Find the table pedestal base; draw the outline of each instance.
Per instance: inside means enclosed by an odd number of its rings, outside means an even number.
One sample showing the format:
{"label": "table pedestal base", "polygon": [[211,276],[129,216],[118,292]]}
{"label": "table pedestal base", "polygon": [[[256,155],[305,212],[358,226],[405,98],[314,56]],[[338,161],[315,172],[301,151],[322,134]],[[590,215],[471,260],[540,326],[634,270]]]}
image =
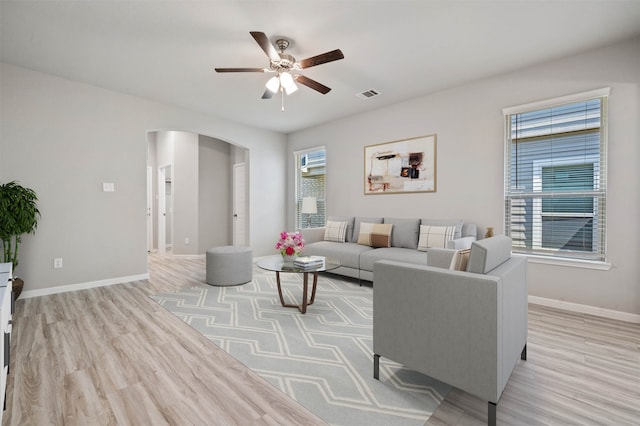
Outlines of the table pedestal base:
{"label": "table pedestal base", "polygon": [[[318,276],[318,272],[307,272],[303,272],[303,286],[302,305],[288,304],[284,302],[281,286],[280,276],[280,272],[276,271],[277,287],[280,300],[283,307],[288,307],[297,308],[302,314],[306,313],[307,306],[311,305],[314,303],[316,292]],[[310,273],[314,274],[313,275],[313,281],[312,288],[311,297],[312,298],[308,299],[308,277]]]}

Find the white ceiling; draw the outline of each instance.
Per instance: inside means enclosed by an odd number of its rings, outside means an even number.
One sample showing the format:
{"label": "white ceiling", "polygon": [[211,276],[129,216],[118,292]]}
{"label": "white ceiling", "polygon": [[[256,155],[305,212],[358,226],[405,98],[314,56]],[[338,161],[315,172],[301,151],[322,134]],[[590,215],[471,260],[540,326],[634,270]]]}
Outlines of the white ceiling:
{"label": "white ceiling", "polygon": [[[201,112],[253,126],[286,133],[419,96],[474,80],[590,49],[640,34],[640,0],[561,1],[523,0],[499,1],[458,1],[454,0],[388,1],[345,0],[247,1],[4,1],[0,3],[0,54],[3,62]],[[259,73],[215,74],[213,67],[268,67],[268,60],[248,31],[263,31],[273,40],[281,35],[293,40],[288,52],[299,60],[338,48],[344,52],[345,59],[304,70],[304,74],[334,89],[325,96],[305,87],[285,98],[285,112],[280,112],[280,98],[260,99],[269,75]],[[371,88],[383,95],[365,101],[354,95]]]}

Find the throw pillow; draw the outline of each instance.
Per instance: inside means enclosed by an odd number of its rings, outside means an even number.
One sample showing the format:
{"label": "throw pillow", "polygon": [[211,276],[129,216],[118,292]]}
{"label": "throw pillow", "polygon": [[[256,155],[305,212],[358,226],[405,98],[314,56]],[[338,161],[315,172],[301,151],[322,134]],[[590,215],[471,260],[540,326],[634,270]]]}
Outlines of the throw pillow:
{"label": "throw pillow", "polygon": [[420,233],[418,245],[418,250],[426,252],[429,247],[447,248],[447,241],[454,239],[455,230],[456,226],[440,226],[420,225]]}
{"label": "throw pillow", "polygon": [[324,241],[340,242],[344,244],[346,235],[348,224],[345,220],[345,222],[327,221],[325,229]]}
{"label": "throw pillow", "polygon": [[365,223],[380,224],[384,222],[382,217],[377,218],[375,217],[355,217],[353,231],[350,242],[357,243],[360,231],[360,224]]}
{"label": "throw pillow", "polygon": [[360,225],[360,231],[357,242],[358,244],[370,246],[375,248],[382,247],[391,247],[391,236],[393,225],[391,224],[377,224],[362,222]]}
{"label": "throw pillow", "polygon": [[422,218],[420,225],[439,226],[456,226],[455,234],[453,239],[458,239],[462,237],[463,220],[455,219],[438,219]]}
{"label": "throw pillow", "polygon": [[466,271],[469,257],[471,249],[463,249],[461,250],[457,250],[454,254],[451,261],[450,268],[451,270]]}

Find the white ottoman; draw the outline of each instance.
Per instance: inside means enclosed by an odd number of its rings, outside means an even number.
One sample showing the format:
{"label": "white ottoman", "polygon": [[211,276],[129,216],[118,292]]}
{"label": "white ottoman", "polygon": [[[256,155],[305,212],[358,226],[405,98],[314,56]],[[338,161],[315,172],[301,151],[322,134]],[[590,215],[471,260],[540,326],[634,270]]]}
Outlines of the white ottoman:
{"label": "white ottoman", "polygon": [[226,286],[243,284],[252,280],[252,272],[253,268],[252,257],[252,251],[249,247],[241,246],[223,246],[212,248],[207,250],[206,255],[206,283],[218,286]]}

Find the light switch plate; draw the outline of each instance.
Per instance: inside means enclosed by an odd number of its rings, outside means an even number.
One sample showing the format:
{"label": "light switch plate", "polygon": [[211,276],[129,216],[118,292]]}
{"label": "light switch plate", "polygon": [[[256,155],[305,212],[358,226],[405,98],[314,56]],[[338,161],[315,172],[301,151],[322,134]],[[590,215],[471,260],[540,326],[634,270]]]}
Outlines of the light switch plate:
{"label": "light switch plate", "polygon": [[113,192],[115,191],[115,187],[114,183],[105,182],[101,185],[103,185],[103,192]]}

